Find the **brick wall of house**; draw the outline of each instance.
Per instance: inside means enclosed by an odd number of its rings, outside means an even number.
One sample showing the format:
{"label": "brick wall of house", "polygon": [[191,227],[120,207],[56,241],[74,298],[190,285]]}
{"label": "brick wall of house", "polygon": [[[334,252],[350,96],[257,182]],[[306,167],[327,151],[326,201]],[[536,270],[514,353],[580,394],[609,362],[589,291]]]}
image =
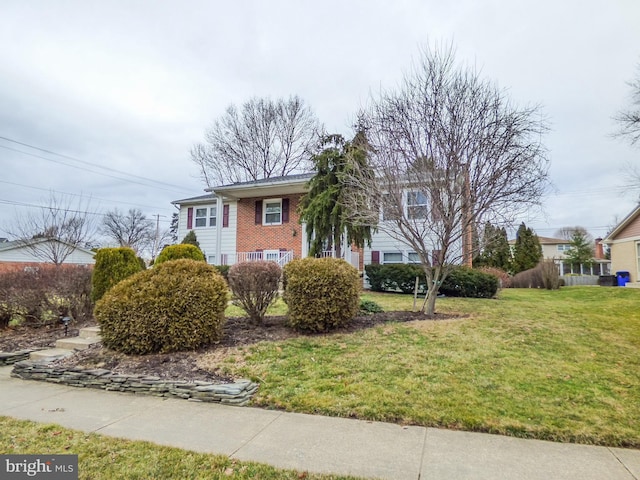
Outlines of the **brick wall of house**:
{"label": "brick wall of house", "polygon": [[259,250],[293,250],[296,257],[302,257],[302,227],[299,223],[298,207],[302,193],[281,197],[289,199],[289,221],[280,225],[268,225],[256,224],[255,202],[264,200],[262,197],[239,199],[238,204],[237,219],[237,252],[253,252]]}

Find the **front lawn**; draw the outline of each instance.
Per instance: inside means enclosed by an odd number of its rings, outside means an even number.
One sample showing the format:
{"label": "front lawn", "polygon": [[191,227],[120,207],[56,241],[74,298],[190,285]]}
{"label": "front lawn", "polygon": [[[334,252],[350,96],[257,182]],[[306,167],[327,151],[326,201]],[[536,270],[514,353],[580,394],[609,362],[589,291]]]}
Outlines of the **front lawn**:
{"label": "front lawn", "polygon": [[[506,434],[522,437],[607,445],[640,447],[640,290],[611,287],[570,287],[556,291],[512,289],[502,291],[497,300],[438,298],[437,312],[462,314],[459,319],[391,324],[349,334],[301,337],[279,342],[263,342],[246,348],[225,366],[237,375],[247,376],[262,383],[254,404],[292,411]],[[377,302],[387,309],[412,309],[412,296],[369,293],[363,297]]]}

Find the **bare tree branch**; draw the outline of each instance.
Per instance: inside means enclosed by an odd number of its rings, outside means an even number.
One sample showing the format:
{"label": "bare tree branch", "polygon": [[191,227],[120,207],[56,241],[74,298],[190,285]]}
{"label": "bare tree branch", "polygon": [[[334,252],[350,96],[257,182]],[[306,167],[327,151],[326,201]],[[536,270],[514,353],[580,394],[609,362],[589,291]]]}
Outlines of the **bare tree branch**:
{"label": "bare tree branch", "polygon": [[267,98],[253,98],[243,105],[240,112],[232,105],[228,107],[224,115],[214,122],[213,126],[205,134],[206,143],[194,145],[191,151],[192,160],[197,164],[202,178],[208,186],[261,179],[309,170],[311,166],[310,160],[313,148],[317,143],[321,127],[314,114],[299,97],[293,96],[286,100],[280,99],[275,102]]}
{"label": "bare tree branch", "polygon": [[399,91],[383,92],[363,114],[368,126],[367,134],[373,151],[370,157],[376,178],[355,174],[351,176],[350,210],[355,222],[372,225],[414,250],[421,260],[429,288],[425,313],[433,315],[438,287],[452,266],[470,258],[473,253],[470,233],[474,227],[488,221],[498,225],[511,222],[519,213],[538,204],[548,182],[548,162],[541,136],[548,129],[538,107],[519,108],[511,104],[504,91],[481,79],[474,70],[455,67],[453,48],[423,49],[420,62],[404,79]]}
{"label": "bare tree branch", "polygon": [[633,81],[627,82],[631,89],[631,94],[630,98],[631,104],[629,108],[621,111],[613,118],[619,124],[619,131],[614,135],[625,138],[633,145],[640,143],[640,66],[639,64],[637,76]]}
{"label": "bare tree branch", "polygon": [[80,200],[74,204],[69,200],[51,193],[46,207],[41,207],[37,213],[30,212],[16,218],[12,229],[9,233],[13,236],[38,259],[43,262],[48,262],[60,265],[79,247],[83,247],[92,241],[95,231],[95,225],[89,207],[89,202],[84,203]]}
{"label": "bare tree branch", "polygon": [[127,213],[121,212],[117,208],[112,211],[109,211],[105,214],[101,228],[101,233],[113,240],[121,247],[131,247],[138,255],[144,250],[149,249],[153,250],[156,238],[155,226],[152,220],[147,218],[140,209],[129,209]]}

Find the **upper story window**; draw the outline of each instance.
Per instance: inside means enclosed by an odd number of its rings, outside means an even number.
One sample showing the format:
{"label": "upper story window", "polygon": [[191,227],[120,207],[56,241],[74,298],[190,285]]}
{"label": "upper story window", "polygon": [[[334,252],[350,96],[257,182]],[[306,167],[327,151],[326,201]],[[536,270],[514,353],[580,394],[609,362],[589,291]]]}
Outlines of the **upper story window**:
{"label": "upper story window", "polygon": [[282,199],[270,199],[268,200],[264,200],[264,205],[263,212],[264,210],[263,225],[278,225],[282,223]]}
{"label": "upper story window", "polygon": [[557,250],[560,252],[562,252],[570,250],[571,246],[572,245],[566,244],[560,244],[558,245],[557,246]]}
{"label": "upper story window", "polygon": [[427,214],[428,200],[426,195],[422,192],[418,191],[408,191],[407,194],[407,215],[408,219],[427,219]]}
{"label": "upper story window", "polygon": [[216,208],[215,206],[211,207],[195,208],[195,227],[212,227],[216,226],[216,217],[217,213]]}

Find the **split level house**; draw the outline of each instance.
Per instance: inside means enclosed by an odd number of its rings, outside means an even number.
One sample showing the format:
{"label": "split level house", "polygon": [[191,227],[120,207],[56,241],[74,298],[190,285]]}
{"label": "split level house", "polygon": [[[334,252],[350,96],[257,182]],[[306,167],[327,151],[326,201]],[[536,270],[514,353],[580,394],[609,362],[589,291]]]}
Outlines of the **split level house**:
{"label": "split level house", "polygon": [[[309,256],[306,226],[300,223],[298,210],[301,198],[307,192],[307,183],[314,174],[308,173],[231,184],[206,189],[207,194],[195,197],[178,200],[172,202],[179,210],[178,237],[179,241],[190,231],[194,231],[208,263],[220,265],[231,265],[239,262],[255,260],[271,260],[283,265],[292,259]],[[346,247],[340,256],[361,271],[367,263],[412,263],[419,262],[417,254],[405,245],[382,232],[373,234],[371,247],[361,249]],[[326,250],[321,256],[335,256],[335,250]],[[415,197],[407,195],[408,202]]]}
{"label": "split level house", "polygon": [[638,205],[611,231],[603,241],[610,248],[611,264],[611,272],[615,273],[620,271],[629,273],[630,282],[626,286],[640,287],[640,205]]}

